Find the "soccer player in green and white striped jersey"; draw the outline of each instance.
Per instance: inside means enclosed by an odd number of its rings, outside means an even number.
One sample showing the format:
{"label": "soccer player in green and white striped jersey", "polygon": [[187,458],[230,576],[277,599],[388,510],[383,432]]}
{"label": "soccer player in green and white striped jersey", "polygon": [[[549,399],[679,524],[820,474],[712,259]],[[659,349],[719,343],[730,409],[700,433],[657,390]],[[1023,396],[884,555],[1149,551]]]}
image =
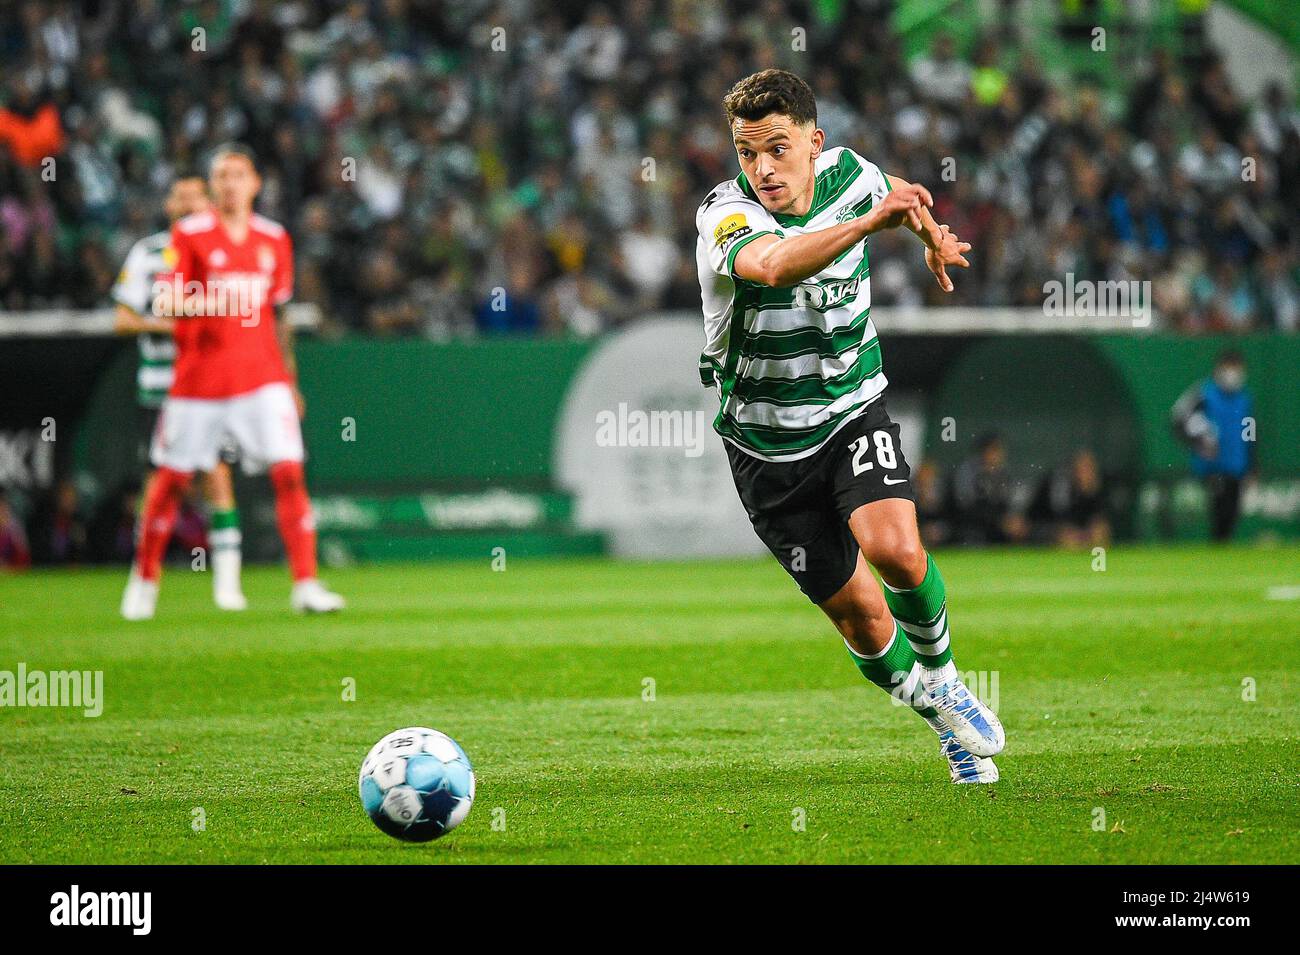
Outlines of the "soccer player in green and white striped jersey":
{"label": "soccer player in green and white striped jersey", "polygon": [[724,439],[736,486],[757,533],[802,589],[834,622],[862,674],[917,711],[936,731],[954,783],[993,783],[999,776],[991,757],[1002,750],[1005,735],[997,718],[962,682],[952,661],[944,582],[920,540],[908,466],[885,406],[886,376],[870,308],[869,234],[903,226],[922,239],[927,264],[944,292],[953,290],[947,267],[965,267],[970,246],[932,218],[929,190],[888,175],[847,147],[826,148],[811,88],[787,70],[764,70],[738,82],[723,101],[742,174],[713,188],[697,212],[697,259],[706,331],[700,366],[702,381],[717,388],[721,404],[714,427]]}
{"label": "soccer player in green and white striped jersey", "polygon": [[[115,328],[118,333],[136,335],[141,358],[137,374],[137,398],[146,423],[145,448],[172,383],[176,349],[173,337],[173,318],[156,315],[152,307],[155,277],[173,273],[176,259],[170,248],[170,229],[142,238],[131,249],[111,293],[115,306]],[[224,610],[244,610],[247,605],[241,588],[241,533],[229,464],[221,460],[207,477],[204,488],[212,510],[210,535],[215,605]],[[172,183],[163,207],[170,223],[209,207],[206,184],[202,177],[180,177]]]}

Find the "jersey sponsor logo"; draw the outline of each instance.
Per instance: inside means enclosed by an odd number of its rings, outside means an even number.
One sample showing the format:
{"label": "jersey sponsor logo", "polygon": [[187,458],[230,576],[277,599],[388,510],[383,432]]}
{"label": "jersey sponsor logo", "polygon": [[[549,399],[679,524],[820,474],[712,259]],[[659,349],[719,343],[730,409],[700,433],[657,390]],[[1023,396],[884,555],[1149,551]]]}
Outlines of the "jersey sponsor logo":
{"label": "jersey sponsor logo", "polygon": [[857,297],[861,284],[861,277],[817,284],[800,284],[794,288],[794,301],[797,306],[820,311],[829,310]]}
{"label": "jersey sponsor logo", "polygon": [[751,232],[752,228],[748,225],[746,216],[742,213],[736,213],[727,217],[720,222],[714,232],[714,240],[716,245],[725,248],[742,236]]}

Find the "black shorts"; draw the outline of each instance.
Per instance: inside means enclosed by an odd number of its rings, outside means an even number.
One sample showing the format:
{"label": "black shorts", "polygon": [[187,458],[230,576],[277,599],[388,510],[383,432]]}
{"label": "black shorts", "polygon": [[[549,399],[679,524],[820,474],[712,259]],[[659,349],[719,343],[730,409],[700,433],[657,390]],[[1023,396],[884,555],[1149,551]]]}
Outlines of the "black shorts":
{"label": "black shorts", "polygon": [[855,570],[859,548],[847,524],[851,513],[863,504],[890,498],[914,500],[908,465],[901,450],[898,425],[889,418],[883,397],[876,399],[810,457],[790,462],[769,462],[753,457],[726,441],[734,482],[757,534],[810,600],[819,604],[834,595],[848,582]]}

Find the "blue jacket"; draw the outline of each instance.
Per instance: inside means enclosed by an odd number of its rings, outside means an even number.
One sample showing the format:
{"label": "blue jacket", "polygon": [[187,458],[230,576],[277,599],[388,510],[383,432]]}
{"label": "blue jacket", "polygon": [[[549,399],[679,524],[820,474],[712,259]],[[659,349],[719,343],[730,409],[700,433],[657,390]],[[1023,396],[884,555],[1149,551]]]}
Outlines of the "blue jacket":
{"label": "blue jacket", "polygon": [[1192,451],[1190,461],[1193,472],[1199,476],[1224,475],[1239,478],[1253,470],[1254,456],[1254,442],[1246,440],[1243,435],[1246,426],[1244,420],[1253,415],[1253,395],[1244,388],[1235,392],[1225,392],[1210,378],[1200,385],[1194,408],[1211,426],[1217,445],[1217,454],[1209,460]]}

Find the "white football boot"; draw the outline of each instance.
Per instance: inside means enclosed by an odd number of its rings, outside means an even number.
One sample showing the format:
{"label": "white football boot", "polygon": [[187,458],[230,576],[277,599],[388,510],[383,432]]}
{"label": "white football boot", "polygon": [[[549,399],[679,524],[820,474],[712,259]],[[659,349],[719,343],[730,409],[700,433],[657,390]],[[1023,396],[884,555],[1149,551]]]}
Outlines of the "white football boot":
{"label": "white football boot", "polygon": [[950,663],[938,671],[923,671],[924,685],[929,702],[952,732],[961,746],[975,756],[985,758],[994,756],[1001,752],[1005,744],[1005,734],[1002,725],[993,711],[972,694],[957,674],[954,666]]}
{"label": "white football boot", "polygon": [[214,602],[217,608],[224,611],[245,611],[248,605],[246,597],[237,589],[214,587]]}
{"label": "white football boot", "polygon": [[949,764],[951,782],[955,784],[979,784],[994,783],[999,780],[999,772],[992,759],[975,756],[963,747],[951,731],[940,735],[940,751]]}
{"label": "white football boot", "polygon": [[341,596],[326,589],[319,580],[314,578],[295,582],[291,594],[291,605],[294,610],[301,613],[324,613],[341,611],[345,606],[345,601]]}
{"label": "white football boot", "polygon": [[120,612],[125,620],[147,620],[154,618],[159,591],[159,583],[155,581],[148,581],[139,576],[135,567],[133,566],[121,601]]}

